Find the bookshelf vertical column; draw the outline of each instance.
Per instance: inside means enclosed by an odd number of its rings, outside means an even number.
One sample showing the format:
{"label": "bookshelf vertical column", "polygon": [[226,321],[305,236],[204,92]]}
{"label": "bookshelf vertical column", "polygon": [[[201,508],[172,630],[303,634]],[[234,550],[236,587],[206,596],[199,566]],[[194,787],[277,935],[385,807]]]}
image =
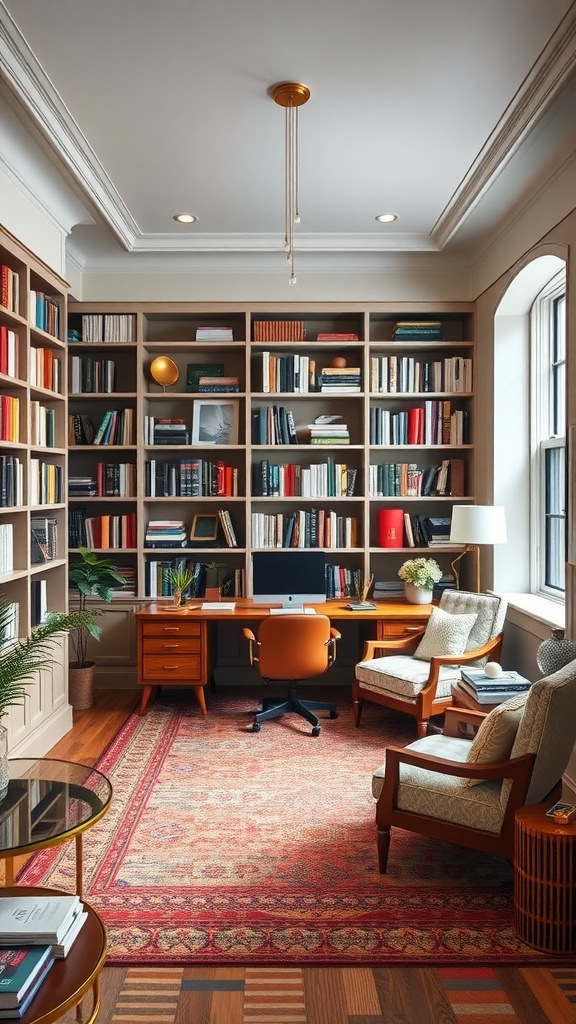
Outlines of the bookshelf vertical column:
{"label": "bookshelf vertical column", "polygon": [[[0,305],[0,594],[13,607],[13,635],[27,636],[49,611],[67,611],[67,515],[66,500],[67,448],[65,371],[66,283],[8,234],[0,231],[0,257],[2,289]],[[42,730],[42,744],[52,745],[69,726],[67,695],[67,637],[57,644],[57,652],[52,669],[43,671],[37,685],[31,685],[24,704],[11,708],[8,717],[9,747],[12,757],[34,749],[35,734]]]}

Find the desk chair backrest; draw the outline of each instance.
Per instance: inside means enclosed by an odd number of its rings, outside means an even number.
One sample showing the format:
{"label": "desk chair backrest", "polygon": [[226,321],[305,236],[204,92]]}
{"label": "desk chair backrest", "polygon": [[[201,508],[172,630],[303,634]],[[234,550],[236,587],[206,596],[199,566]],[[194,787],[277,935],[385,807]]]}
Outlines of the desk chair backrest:
{"label": "desk chair backrest", "polygon": [[332,662],[333,658],[330,619],[324,615],[289,614],[285,616],[279,615],[265,619],[261,622],[258,633],[258,660],[260,673],[263,678],[283,680],[300,680],[314,677],[325,672]]}

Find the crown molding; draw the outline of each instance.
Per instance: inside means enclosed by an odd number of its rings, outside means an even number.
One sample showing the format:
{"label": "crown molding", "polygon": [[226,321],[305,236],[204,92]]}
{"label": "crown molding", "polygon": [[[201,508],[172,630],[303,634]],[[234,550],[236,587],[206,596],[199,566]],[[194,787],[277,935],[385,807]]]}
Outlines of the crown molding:
{"label": "crown molding", "polygon": [[433,228],[431,235],[438,249],[442,249],[462,225],[503,168],[558,95],[576,69],[576,3],[573,3],[526,78],[465,177],[457,189]]}
{"label": "crown molding", "polygon": [[[279,234],[206,234],[192,232],[181,236],[166,234],[141,234],[132,247],[135,252],[175,253],[190,252],[208,253],[233,252],[272,252],[283,254],[283,237]],[[362,252],[437,251],[436,245],[429,236],[414,234],[324,234],[303,234],[295,235],[295,252],[308,252],[327,253],[336,251],[346,253]]]}

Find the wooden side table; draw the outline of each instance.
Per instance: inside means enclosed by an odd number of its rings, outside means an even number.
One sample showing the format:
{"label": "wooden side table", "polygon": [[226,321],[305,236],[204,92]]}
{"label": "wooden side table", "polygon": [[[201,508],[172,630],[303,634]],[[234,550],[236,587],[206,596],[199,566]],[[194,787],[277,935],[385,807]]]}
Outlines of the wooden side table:
{"label": "wooden side table", "polygon": [[514,890],[515,929],[520,939],[537,949],[548,953],[571,954],[576,953],[576,822],[560,825],[546,815],[547,805],[530,805],[518,810],[515,817]]}
{"label": "wooden side table", "polygon": [[451,685],[451,695],[454,706],[476,711],[486,715],[498,705],[501,701],[494,703],[480,703],[457,682]]}

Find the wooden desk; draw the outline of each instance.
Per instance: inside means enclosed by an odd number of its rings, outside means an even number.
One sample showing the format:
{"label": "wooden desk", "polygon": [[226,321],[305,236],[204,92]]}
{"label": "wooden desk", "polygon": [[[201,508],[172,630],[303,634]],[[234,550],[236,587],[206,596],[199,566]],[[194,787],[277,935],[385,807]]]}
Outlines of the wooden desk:
{"label": "wooden desk", "polygon": [[[203,612],[200,607],[201,601],[194,601],[181,608],[157,602],[145,606],[136,612],[137,630],[137,683],[143,687],[140,715],[146,712],[155,688],[162,686],[187,686],[193,688],[203,715],[207,713],[204,690],[210,679],[213,668],[213,655],[210,626],[220,621],[229,621],[242,623],[260,621],[269,615],[269,606],[257,605],[247,599],[236,599],[235,611],[212,610]],[[374,623],[374,639],[381,639],[405,635],[425,625],[432,609],[433,605],[413,605],[403,601],[378,603],[375,609],[352,611],[346,607],[347,601],[336,600],[313,606],[317,613],[328,615],[332,622],[359,621]]]}

